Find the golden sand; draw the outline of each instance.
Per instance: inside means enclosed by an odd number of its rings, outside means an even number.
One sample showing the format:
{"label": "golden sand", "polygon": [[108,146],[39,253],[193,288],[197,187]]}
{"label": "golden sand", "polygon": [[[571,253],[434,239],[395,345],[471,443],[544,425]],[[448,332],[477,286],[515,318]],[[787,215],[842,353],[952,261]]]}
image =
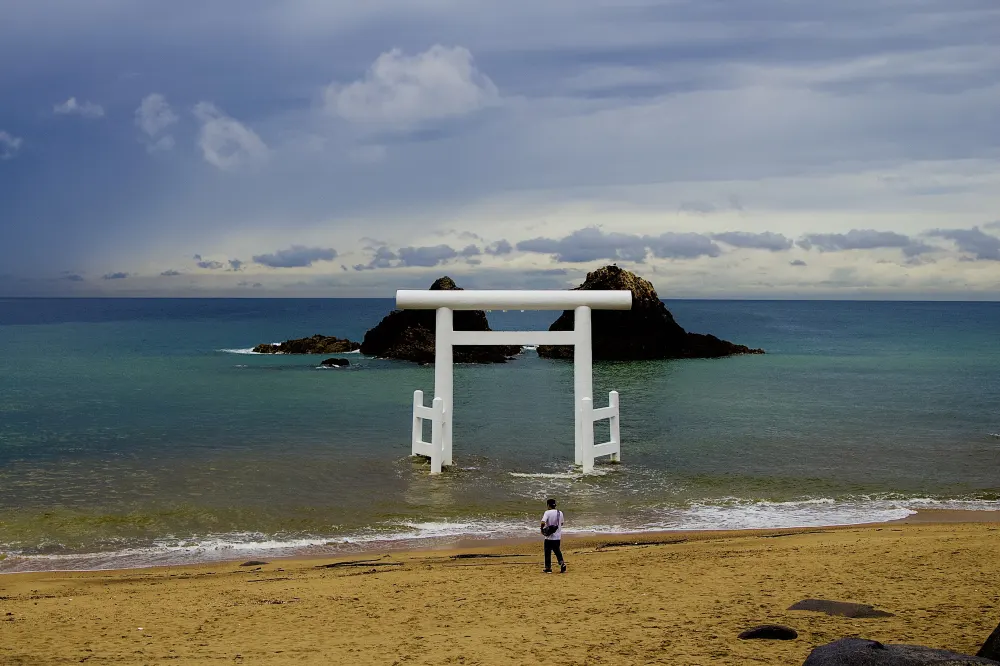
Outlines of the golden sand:
{"label": "golden sand", "polygon": [[[889,642],[916,643],[974,654],[1000,619],[1000,523],[912,523],[768,532],[686,533],[566,540],[563,545],[570,571],[565,575],[541,573],[541,544],[498,544],[460,552],[503,557],[455,558],[456,552],[375,553],[368,562],[330,568],[316,566],[363,557],[276,561],[260,567],[240,567],[238,563],[111,572],[0,575],[0,664],[202,662],[229,663],[406,664],[800,664],[813,647],[849,635]],[[895,615],[887,618],[853,619],[785,609],[808,597],[868,603]],[[799,631],[794,641],[739,641],[738,632],[761,623],[784,623]]]}

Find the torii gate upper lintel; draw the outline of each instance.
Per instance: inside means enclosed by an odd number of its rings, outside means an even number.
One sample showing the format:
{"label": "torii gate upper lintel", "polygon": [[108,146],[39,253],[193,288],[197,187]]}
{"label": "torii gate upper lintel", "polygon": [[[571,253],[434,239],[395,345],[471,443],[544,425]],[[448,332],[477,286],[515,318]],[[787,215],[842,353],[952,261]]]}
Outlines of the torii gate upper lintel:
{"label": "torii gate upper lintel", "polygon": [[[412,455],[423,455],[431,458],[431,473],[439,473],[443,466],[452,465],[453,345],[573,345],[574,350],[575,461],[586,473],[593,470],[595,456],[610,455],[614,461],[620,460],[620,436],[618,394],[614,390],[609,394],[609,407],[593,408],[593,387],[591,309],[630,310],[632,302],[631,291],[621,290],[398,290],[396,296],[397,309],[436,309],[435,356],[435,396],[430,407],[423,405],[423,391],[414,391],[412,440]],[[574,310],[574,331],[454,331],[453,310],[492,310]],[[594,443],[594,422],[606,418],[611,421],[611,441],[599,444]],[[422,440],[422,423],[424,419],[432,421],[432,442]]]}

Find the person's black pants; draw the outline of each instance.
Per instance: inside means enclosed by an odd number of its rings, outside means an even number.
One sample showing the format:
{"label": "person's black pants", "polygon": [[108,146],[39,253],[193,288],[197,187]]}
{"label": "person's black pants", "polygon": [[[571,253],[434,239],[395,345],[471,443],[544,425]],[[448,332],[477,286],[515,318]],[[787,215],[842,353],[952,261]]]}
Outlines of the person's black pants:
{"label": "person's black pants", "polygon": [[556,540],[544,539],[544,564],[546,570],[551,570],[551,556],[554,551],[558,562],[561,566],[563,563],[563,556],[561,552],[561,540]]}

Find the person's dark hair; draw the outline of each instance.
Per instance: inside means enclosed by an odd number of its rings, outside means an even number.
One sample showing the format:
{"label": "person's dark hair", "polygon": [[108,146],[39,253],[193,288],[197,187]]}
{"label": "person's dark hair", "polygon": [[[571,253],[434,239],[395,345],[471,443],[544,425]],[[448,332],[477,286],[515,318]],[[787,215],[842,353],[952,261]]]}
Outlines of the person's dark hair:
{"label": "person's dark hair", "polygon": [[554,509],[556,506],[556,501],[554,498],[551,498],[547,499],[547,505],[550,509]]}

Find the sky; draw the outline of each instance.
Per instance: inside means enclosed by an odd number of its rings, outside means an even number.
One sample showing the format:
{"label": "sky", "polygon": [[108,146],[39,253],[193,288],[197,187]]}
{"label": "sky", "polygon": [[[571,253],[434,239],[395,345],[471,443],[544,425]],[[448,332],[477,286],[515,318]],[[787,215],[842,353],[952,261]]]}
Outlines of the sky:
{"label": "sky", "polygon": [[614,262],[652,281],[663,298],[887,298],[1000,300],[1000,5],[994,0],[568,0],[485,2],[481,0],[169,0],[0,0],[0,296],[391,296],[397,288],[425,287],[445,273],[467,288],[567,288],[580,283],[589,270]]}

